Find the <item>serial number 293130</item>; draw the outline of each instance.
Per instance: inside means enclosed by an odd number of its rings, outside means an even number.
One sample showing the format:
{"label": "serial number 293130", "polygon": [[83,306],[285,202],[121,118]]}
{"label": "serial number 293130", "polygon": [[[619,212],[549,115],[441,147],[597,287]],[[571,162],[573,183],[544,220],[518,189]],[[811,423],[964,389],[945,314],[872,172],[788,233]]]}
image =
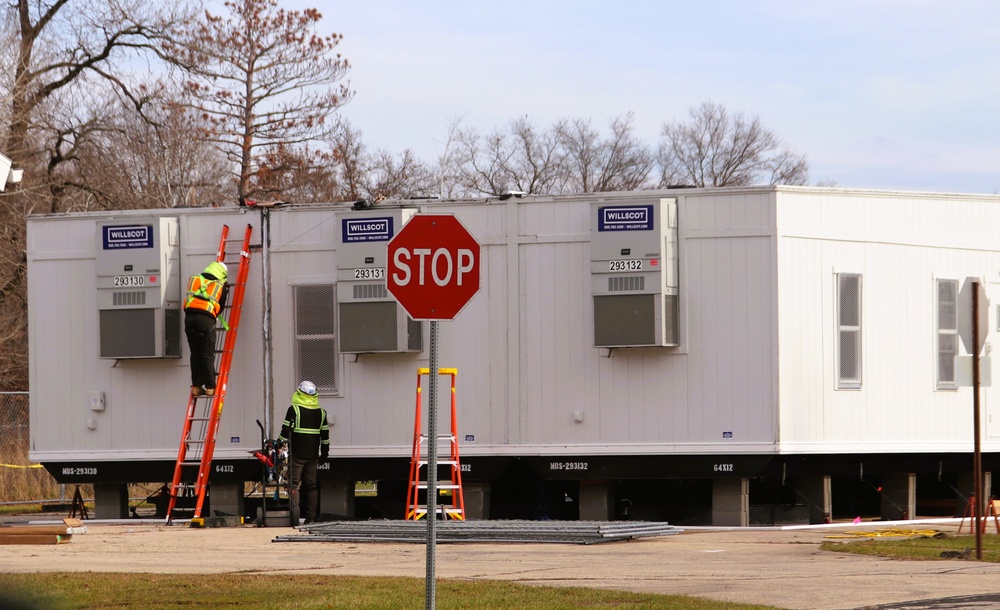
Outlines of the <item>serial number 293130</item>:
{"label": "serial number 293130", "polygon": [[128,287],[143,286],[145,283],[145,277],[141,275],[131,275],[127,276],[114,276],[114,287]]}
{"label": "serial number 293130", "polygon": [[97,475],[98,469],[95,467],[65,467],[61,470],[63,475],[78,476]]}

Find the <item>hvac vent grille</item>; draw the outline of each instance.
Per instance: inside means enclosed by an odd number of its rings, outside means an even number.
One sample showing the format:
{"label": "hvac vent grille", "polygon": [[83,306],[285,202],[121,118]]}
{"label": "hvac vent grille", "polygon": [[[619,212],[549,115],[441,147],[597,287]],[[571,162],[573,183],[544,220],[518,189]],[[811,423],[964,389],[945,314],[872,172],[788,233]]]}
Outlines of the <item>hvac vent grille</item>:
{"label": "hvac vent grille", "polygon": [[113,306],[128,306],[145,305],[145,291],[130,291],[126,292],[113,292]]}
{"label": "hvac vent grille", "polygon": [[353,298],[358,299],[384,299],[388,297],[388,293],[385,284],[357,284],[353,286]]}
{"label": "hvac vent grille", "polygon": [[640,291],[644,290],[644,276],[614,276],[608,278],[608,292],[623,292]]}

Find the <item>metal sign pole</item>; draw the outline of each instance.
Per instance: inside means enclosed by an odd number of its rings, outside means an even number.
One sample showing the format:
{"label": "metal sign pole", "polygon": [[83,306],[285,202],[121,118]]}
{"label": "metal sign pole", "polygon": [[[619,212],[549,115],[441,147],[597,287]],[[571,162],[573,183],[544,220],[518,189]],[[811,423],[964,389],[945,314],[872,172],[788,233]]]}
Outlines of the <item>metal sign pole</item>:
{"label": "metal sign pole", "polygon": [[976,553],[977,560],[982,560],[983,556],[982,539],[982,526],[981,522],[983,502],[983,488],[981,458],[980,386],[979,323],[979,282],[975,280],[972,284],[972,332],[974,348],[972,362],[974,418],[974,465],[973,469],[974,483],[974,518]]}
{"label": "metal sign pole", "polygon": [[264,427],[267,438],[273,438],[273,425],[272,421],[273,405],[273,388],[271,322],[271,287],[270,254],[270,207],[261,207],[262,243],[262,277],[263,299],[263,314],[262,327],[264,351]]}
{"label": "metal sign pole", "polygon": [[426,515],[427,521],[426,565],[426,610],[435,610],[435,562],[437,510],[436,506],[437,484],[437,411],[438,361],[438,322],[431,320],[430,325],[429,401],[427,442],[428,448]]}

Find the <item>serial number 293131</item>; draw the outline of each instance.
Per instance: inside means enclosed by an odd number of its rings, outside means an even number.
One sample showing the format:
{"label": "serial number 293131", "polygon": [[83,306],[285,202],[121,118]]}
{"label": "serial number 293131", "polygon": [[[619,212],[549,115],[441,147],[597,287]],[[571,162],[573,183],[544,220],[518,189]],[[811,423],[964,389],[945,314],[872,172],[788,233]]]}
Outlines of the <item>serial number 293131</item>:
{"label": "serial number 293131", "polygon": [[386,275],[386,271],[384,267],[380,268],[358,268],[354,270],[354,279],[358,280],[362,280],[385,279]]}

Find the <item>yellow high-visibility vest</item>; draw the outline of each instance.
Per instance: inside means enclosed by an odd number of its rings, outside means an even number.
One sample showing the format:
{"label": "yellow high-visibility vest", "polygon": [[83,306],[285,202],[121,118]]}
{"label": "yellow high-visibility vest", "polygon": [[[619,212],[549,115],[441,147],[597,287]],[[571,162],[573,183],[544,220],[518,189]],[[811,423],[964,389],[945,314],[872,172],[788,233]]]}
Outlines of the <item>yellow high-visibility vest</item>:
{"label": "yellow high-visibility vest", "polygon": [[216,317],[221,310],[220,301],[224,283],[216,280],[210,280],[201,275],[193,275],[189,280],[187,288],[187,294],[184,310],[193,309],[206,311]]}

